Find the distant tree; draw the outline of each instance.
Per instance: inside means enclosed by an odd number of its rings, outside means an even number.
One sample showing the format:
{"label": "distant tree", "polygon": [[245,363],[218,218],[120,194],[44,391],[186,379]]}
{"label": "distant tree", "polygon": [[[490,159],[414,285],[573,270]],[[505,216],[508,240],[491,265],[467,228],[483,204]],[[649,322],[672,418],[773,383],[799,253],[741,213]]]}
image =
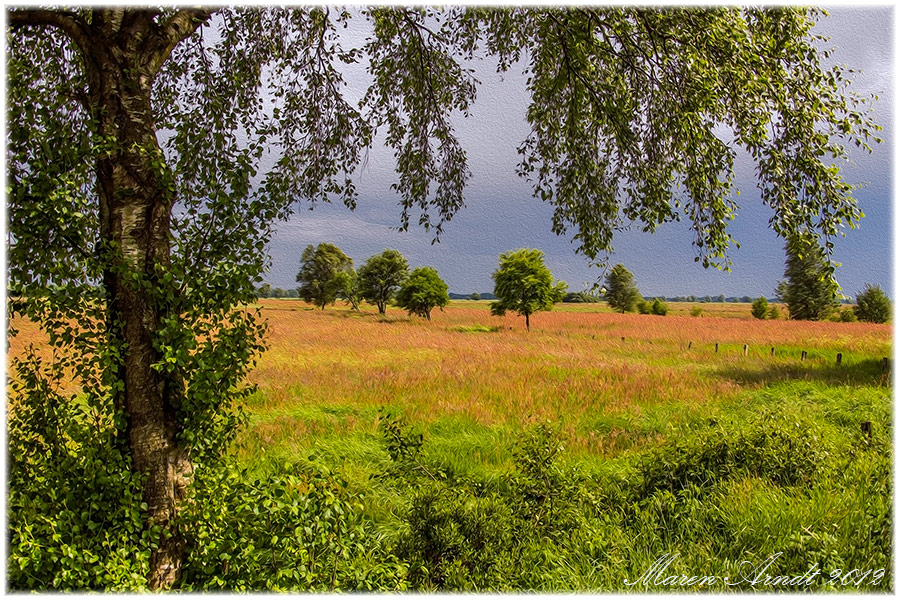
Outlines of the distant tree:
{"label": "distant tree", "polygon": [[751,313],[754,318],[763,320],[767,318],[768,313],[769,309],[769,304],[765,297],[758,297],[752,304],[751,309]]}
{"label": "distant tree", "polygon": [[554,282],[550,270],[545,266],[543,253],[536,249],[520,249],[501,254],[499,258],[499,266],[492,276],[495,283],[494,293],[498,299],[491,303],[491,312],[495,315],[503,315],[508,311],[513,311],[526,318],[526,329],[530,331],[530,316],[536,312],[550,310],[554,304],[560,302],[564,296],[568,286],[563,282]]}
{"label": "distant tree", "polygon": [[724,294],[721,294],[715,298],[715,301],[717,302],[724,303],[726,300],[726,296],[725,298]]}
{"label": "distant tree", "polygon": [[667,303],[660,298],[655,298],[651,305],[651,310],[652,314],[661,316],[665,316],[668,311],[668,307]]}
{"label": "distant tree", "polygon": [[693,295],[691,295],[687,297],[687,301],[690,302],[695,302],[697,301],[697,297]]}
{"label": "distant tree", "polygon": [[359,285],[362,298],[377,306],[380,314],[385,314],[387,305],[394,293],[399,287],[408,274],[409,268],[408,262],[398,250],[386,249],[382,253],[371,256],[360,268],[358,272]]}
{"label": "distant tree", "polygon": [[642,300],[633,276],[622,264],[617,264],[606,275],[604,286],[606,289],[606,300],[610,307],[622,313],[629,312],[633,312],[637,309],[638,302]]}
{"label": "distant tree", "polygon": [[327,304],[334,303],[342,286],[340,274],[352,269],[352,259],[346,255],[335,245],[328,243],[321,243],[315,247],[308,245],[301,256],[301,268],[296,280],[302,284],[298,290],[299,297],[306,301],[324,309]]}
{"label": "distant tree", "polygon": [[272,288],[270,284],[266,283],[258,288],[258,296],[261,298],[267,298],[271,296],[272,292]]}
{"label": "distant tree", "polygon": [[880,286],[876,285],[866,284],[865,290],[857,294],[856,299],[856,306],[853,310],[857,318],[862,321],[877,323],[884,323],[890,320],[892,313],[892,308],[891,301]]}
{"label": "distant tree", "polygon": [[581,291],[579,292],[570,292],[565,294],[562,300],[563,303],[594,303],[601,302],[603,299],[586,291]]}
{"label": "distant tree", "polygon": [[407,310],[410,315],[415,314],[431,321],[431,310],[435,307],[444,307],[449,303],[448,286],[439,276],[437,271],[431,267],[421,267],[412,271],[402,284],[396,294],[395,300],[397,305]]}
{"label": "distant tree", "polygon": [[276,298],[284,298],[286,295],[286,291],[282,288],[279,287],[272,290],[271,297]]}
{"label": "distant tree", "polygon": [[857,322],[858,318],[855,312],[854,308],[848,307],[844,307],[839,311],[838,316],[838,320],[841,322]]}
{"label": "distant tree", "polygon": [[837,306],[837,284],[832,275],[832,270],[826,258],[824,251],[815,238],[805,234],[800,234],[789,240],[785,245],[786,258],[785,279],[779,283],[776,289],[776,295],[787,307],[791,320],[824,320]]}
{"label": "distant tree", "polygon": [[289,288],[284,291],[284,297],[289,298],[298,298],[299,296],[299,292],[297,288]]}
{"label": "distant tree", "polygon": [[360,285],[360,281],[357,272],[351,268],[339,273],[337,277],[340,286],[338,294],[350,303],[352,310],[361,310],[359,305],[362,300]]}
{"label": "distant tree", "polygon": [[751,297],[747,296],[743,296],[740,298],[740,302],[745,303],[749,303],[753,302],[753,299]]}
{"label": "distant tree", "polygon": [[473,300],[477,301],[481,300],[481,295],[477,292],[475,292],[471,294],[470,299]]}

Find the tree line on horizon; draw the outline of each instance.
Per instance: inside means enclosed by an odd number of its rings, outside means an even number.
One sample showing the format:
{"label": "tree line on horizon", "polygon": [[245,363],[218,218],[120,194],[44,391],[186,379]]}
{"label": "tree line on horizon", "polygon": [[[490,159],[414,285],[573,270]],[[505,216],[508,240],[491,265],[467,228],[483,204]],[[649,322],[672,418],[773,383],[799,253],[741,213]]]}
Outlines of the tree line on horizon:
{"label": "tree line on horizon", "polygon": [[[408,262],[398,250],[388,249],[370,257],[357,271],[353,267],[353,260],[333,244],[322,243],[317,246],[308,245],[302,254],[300,271],[296,277],[301,287],[287,291],[265,285],[259,288],[260,297],[298,297],[323,309],[342,297],[357,311],[362,301],[375,305],[382,315],[390,303],[429,320],[432,309],[445,307],[451,298],[446,284],[433,267],[421,267],[410,272]],[[645,298],[640,293],[632,273],[621,263],[609,269],[598,295],[588,291],[568,292],[565,282],[555,282],[544,262],[543,253],[536,249],[519,249],[499,255],[499,268],[491,275],[495,282],[494,292],[490,295],[492,315],[502,315],[511,310],[526,318],[526,329],[530,329],[531,314],[551,309],[558,302],[605,302],[616,312],[634,312],[664,316],[669,312],[665,297]],[[891,319],[892,303],[880,286],[869,284],[857,294],[855,306],[837,310],[841,302],[838,284],[831,275],[823,249],[813,241],[799,237],[786,243],[785,278],[776,285],[775,299],[785,305],[790,320],[809,320],[860,321],[884,323]],[[745,296],[738,301],[751,303],[751,315],[757,319],[779,319],[782,311],[763,296],[754,299]],[[724,302],[733,300],[722,295],[716,298],[687,296],[685,302]],[[693,307],[691,316],[702,316],[702,307]],[[483,297],[476,291],[468,299],[479,300]]]}

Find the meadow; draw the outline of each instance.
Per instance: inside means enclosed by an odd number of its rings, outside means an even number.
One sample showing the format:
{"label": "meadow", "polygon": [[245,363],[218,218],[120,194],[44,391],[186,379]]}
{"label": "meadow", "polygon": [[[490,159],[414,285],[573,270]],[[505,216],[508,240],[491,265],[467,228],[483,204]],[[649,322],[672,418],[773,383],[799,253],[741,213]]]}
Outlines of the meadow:
{"label": "meadow", "polygon": [[[770,571],[800,575],[817,563],[823,574],[789,589],[888,589],[891,585],[892,378],[882,359],[893,355],[890,325],[751,319],[748,304],[701,304],[703,316],[689,316],[692,304],[673,304],[668,316],[617,314],[602,305],[563,305],[533,317],[531,333],[518,316],[491,317],[487,301],[456,301],[428,322],[391,308],[384,317],[372,309],[354,312],[338,304],[321,312],[295,300],[264,300],[261,309],[269,324],[269,348],[251,377],[260,388],[247,408],[250,421],[236,450],[239,461],[263,479],[290,463],[304,463],[335,472],[360,499],[384,543],[404,546],[412,573],[417,565],[428,575],[410,575],[411,587],[423,589],[628,589],[660,556],[680,554],[668,571],[736,577],[744,560],[757,564],[778,554]],[[494,509],[467,505],[487,492],[515,514],[518,500],[510,499],[530,456],[544,469],[538,479],[559,481],[562,488],[543,490],[538,497],[568,496],[579,516],[573,530],[549,518],[548,530],[568,531],[565,541],[542,533],[540,559],[519,548],[511,559],[502,533],[488,534],[481,520]],[[393,469],[405,439],[416,459],[410,468],[445,491],[437,498]],[[449,530],[470,532],[455,542],[413,552],[410,538],[438,539]],[[504,560],[521,562],[528,554],[534,577],[502,575]],[[661,577],[636,584],[643,590],[669,589]],[[779,589],[760,580],[741,589]],[[394,452],[384,423],[400,423],[393,431]],[[483,548],[469,558],[459,547]],[[861,432],[862,422],[871,422],[871,435]],[[721,577],[712,589],[729,589]],[[578,492],[563,488],[577,480]]]}
{"label": "meadow", "polygon": [[[355,312],[340,303],[320,311],[296,299],[265,299],[257,306],[268,323],[267,345],[249,379],[258,387],[244,408],[246,422],[224,465],[195,471],[195,497],[180,514],[187,555],[182,590],[667,591],[887,591],[893,589],[892,416],[891,325],[752,319],[749,304],[671,304],[668,316],[614,313],[602,304],[565,304],[533,316],[530,333],[518,315],[491,316],[488,301],[454,301],[427,321],[390,307],[384,316],[368,305]],[[47,349],[35,327],[19,322],[21,332],[10,341],[9,357],[17,356],[28,343]],[[67,561],[72,549],[26,540],[30,559],[52,551]]]}

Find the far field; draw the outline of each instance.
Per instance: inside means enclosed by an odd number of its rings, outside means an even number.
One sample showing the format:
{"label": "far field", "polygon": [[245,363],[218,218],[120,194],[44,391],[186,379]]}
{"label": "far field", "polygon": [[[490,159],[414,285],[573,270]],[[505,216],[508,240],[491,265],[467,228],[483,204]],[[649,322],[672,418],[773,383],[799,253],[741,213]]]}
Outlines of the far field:
{"label": "far field", "polygon": [[[270,325],[269,346],[252,378],[261,389],[250,409],[252,426],[244,437],[244,454],[249,462],[314,451],[343,469],[362,469],[379,454],[378,409],[384,407],[426,430],[429,448],[459,469],[487,469],[505,462],[502,450],[524,426],[546,420],[559,425],[565,434],[571,460],[585,460],[653,446],[682,430],[740,407],[753,411],[746,398],[764,389],[781,390],[788,402],[794,386],[874,391],[889,400],[888,375],[882,375],[882,358],[892,356],[890,325],[752,319],[749,304],[715,303],[700,304],[672,303],[667,316],[614,313],[603,304],[564,304],[532,318],[532,331],[526,333],[522,317],[491,317],[487,301],[454,301],[430,323],[390,307],[385,317],[366,305],[361,313],[338,305],[319,311],[297,300],[263,300],[263,313]],[[694,305],[704,309],[701,317],[687,316]],[[835,365],[837,352],[842,354],[842,366]]]}

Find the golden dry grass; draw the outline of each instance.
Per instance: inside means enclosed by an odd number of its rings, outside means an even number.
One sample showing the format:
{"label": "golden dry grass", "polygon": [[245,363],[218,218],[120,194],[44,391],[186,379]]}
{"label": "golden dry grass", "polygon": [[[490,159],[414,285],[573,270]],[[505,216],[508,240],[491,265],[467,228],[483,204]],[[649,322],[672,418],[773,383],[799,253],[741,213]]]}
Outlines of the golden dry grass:
{"label": "golden dry grass", "polygon": [[[524,319],[513,314],[491,317],[487,302],[460,301],[434,313],[432,322],[409,316],[394,307],[381,317],[370,306],[357,313],[339,304],[321,311],[299,301],[267,299],[261,302],[269,327],[267,351],[250,377],[261,389],[249,407],[251,426],[244,436],[245,452],[259,453],[275,447],[308,447],[320,436],[375,432],[378,407],[385,406],[422,425],[458,420],[476,427],[517,429],[533,421],[550,420],[561,424],[573,445],[592,453],[609,453],[628,445],[630,433],[617,424],[598,435],[591,424],[620,414],[623,423],[645,411],[658,408],[676,417],[683,411],[702,411],[707,403],[735,397],[742,389],[762,385],[779,377],[809,377],[833,362],[836,353],[841,351],[848,374],[854,364],[891,355],[891,326],[860,323],[761,321],[750,318],[747,304],[703,304],[708,316],[687,317],[691,305],[681,306],[667,317],[614,313],[602,305],[563,305],[550,312],[533,315],[531,333],[524,330]],[[7,363],[30,343],[41,348],[43,337],[31,323],[17,323],[21,333],[11,340]],[[802,349],[810,352],[807,362],[798,361]],[[496,331],[465,331],[479,325]]]}
{"label": "golden dry grass", "polygon": [[[491,316],[486,302],[454,302],[442,312],[436,310],[431,322],[409,317],[394,307],[385,318],[368,308],[359,314],[339,305],[320,311],[295,300],[264,300],[263,312],[269,323],[269,349],[252,375],[262,394],[251,408],[256,452],[285,442],[302,448],[324,433],[341,435],[375,430],[374,408],[384,406],[402,413],[408,420],[426,425],[446,420],[462,420],[475,426],[518,428],[532,421],[547,420],[561,423],[575,445],[601,454],[616,447],[616,429],[597,436],[585,425],[600,415],[640,415],[641,411],[662,404],[696,411],[712,400],[732,397],[748,386],[761,385],[779,369],[796,376],[798,369],[820,367],[833,362],[836,351],[844,353],[844,365],[890,355],[891,326],[856,323],[761,321],[749,318],[749,305],[729,305],[729,316],[704,317],[615,314],[601,305],[569,307],[533,316],[531,333],[524,330],[524,319],[515,315]],[[479,325],[498,328],[496,332],[466,332],[459,329]],[[801,349],[810,352],[806,363],[799,363]],[[749,344],[748,356],[743,356],[742,345]],[[746,318],[737,318],[738,309],[746,313]],[[775,358],[768,352],[775,345]]]}

